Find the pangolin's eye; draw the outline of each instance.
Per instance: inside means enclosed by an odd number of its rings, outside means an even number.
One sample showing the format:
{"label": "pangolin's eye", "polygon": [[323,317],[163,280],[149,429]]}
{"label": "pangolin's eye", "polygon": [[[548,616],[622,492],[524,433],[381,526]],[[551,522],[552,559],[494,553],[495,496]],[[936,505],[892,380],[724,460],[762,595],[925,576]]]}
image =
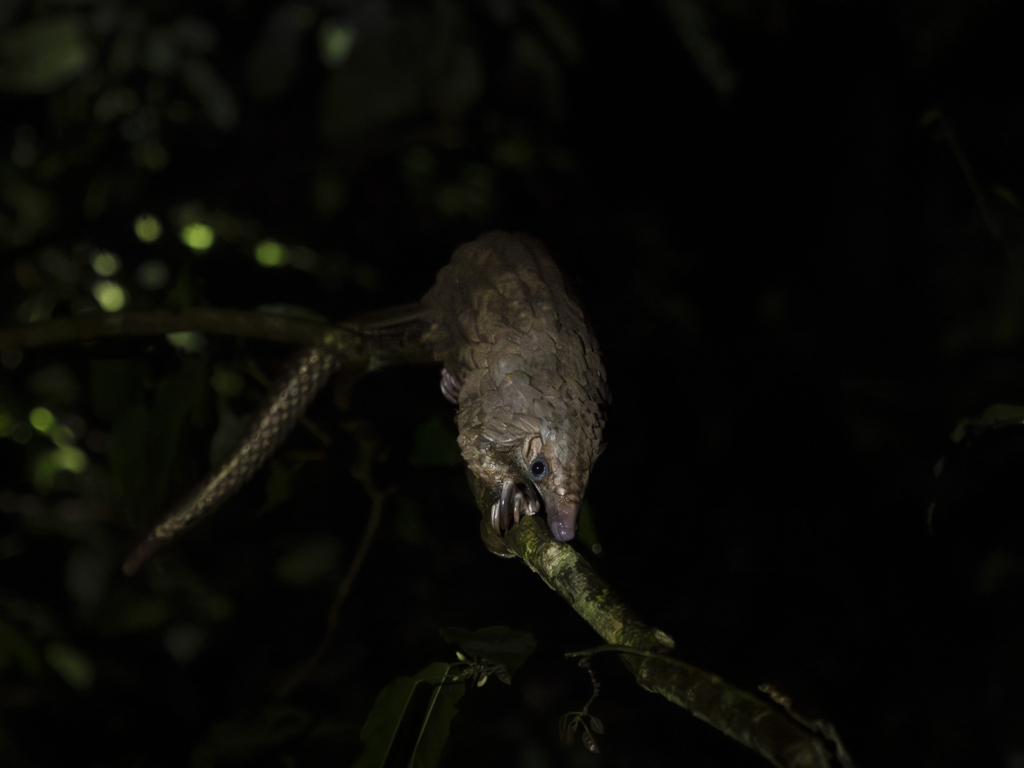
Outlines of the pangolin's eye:
{"label": "pangolin's eye", "polygon": [[538,480],[544,477],[548,474],[549,469],[547,461],[542,458],[536,458],[530,465],[530,472],[533,479]]}

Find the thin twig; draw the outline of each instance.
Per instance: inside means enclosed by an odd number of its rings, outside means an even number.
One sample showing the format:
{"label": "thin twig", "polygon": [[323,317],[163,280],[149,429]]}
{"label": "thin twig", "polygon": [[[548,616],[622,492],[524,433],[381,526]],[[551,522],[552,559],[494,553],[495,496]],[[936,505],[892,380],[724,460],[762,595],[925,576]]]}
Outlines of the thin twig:
{"label": "thin twig", "polygon": [[566,658],[583,657],[592,656],[598,653],[612,652],[625,653],[648,658],[653,658],[663,660],[669,663],[676,663],[683,665],[684,663],[669,656],[662,652],[648,651],[625,645],[621,645],[605,644],[581,651],[567,652],[564,654]]}

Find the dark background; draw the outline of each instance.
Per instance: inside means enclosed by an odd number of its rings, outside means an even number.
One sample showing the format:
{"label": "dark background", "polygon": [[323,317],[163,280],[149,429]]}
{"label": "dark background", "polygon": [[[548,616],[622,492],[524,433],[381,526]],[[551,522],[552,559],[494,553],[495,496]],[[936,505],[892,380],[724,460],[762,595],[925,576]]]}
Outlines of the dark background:
{"label": "dark background", "polygon": [[[418,298],[455,246],[492,227],[528,231],[548,243],[590,310],[614,393],[606,451],[596,467],[579,544],[642,617],[675,637],[681,657],[749,690],[766,681],[792,696],[799,711],[833,721],[860,766],[1024,766],[1024,572],[1019,491],[1024,450],[1013,426],[951,444],[958,420],[1022,398],[1024,132],[1019,23],[1012,0],[877,3],[726,0],[260,3],[256,1],[8,3],[0,8],[0,306],[4,326],[95,311],[96,254],[114,252],[129,308],[288,305],[330,320]],[[347,766],[359,752],[358,731],[379,689],[393,678],[453,657],[438,629],[502,624],[535,633],[539,648],[508,689],[495,681],[465,697],[442,764],[516,766],[759,766],[762,759],[633,683],[613,658],[598,660],[601,755],[558,743],[558,717],[586,703],[590,678],[561,654],[597,644],[596,635],[524,566],[488,555],[454,447],[452,410],[438,393],[436,369],[383,371],[361,382],[346,410],[328,392],[309,414],[330,445],[300,426],[273,463],[216,517],[129,581],[118,564],[143,530],[208,468],[210,453],[260,400],[254,369],[273,377],[290,351],[281,345],[209,336],[201,352],[186,354],[161,339],[118,339],[5,353],[0,391],[0,765],[17,766]],[[370,502],[351,470],[375,440],[374,482],[394,493],[326,657],[291,695],[277,693],[322,639],[328,608],[362,534]],[[194,252],[178,236],[195,221],[213,227],[213,248]],[[287,247],[287,266],[261,267],[253,248],[267,238]],[[161,220],[163,237],[143,244],[132,229],[141,213]],[[80,449],[77,471],[54,469],[59,444]],[[34,429],[27,420],[44,406],[67,428]],[[165,282],[139,280],[155,259],[166,267]]]}

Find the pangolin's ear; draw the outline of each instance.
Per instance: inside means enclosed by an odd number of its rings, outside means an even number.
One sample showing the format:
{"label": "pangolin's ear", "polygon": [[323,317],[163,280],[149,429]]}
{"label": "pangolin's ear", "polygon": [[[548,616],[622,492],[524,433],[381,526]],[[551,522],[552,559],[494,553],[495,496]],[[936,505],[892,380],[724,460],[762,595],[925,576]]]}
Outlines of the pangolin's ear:
{"label": "pangolin's ear", "polygon": [[526,465],[543,450],[543,440],[539,434],[529,434],[524,437],[521,448],[521,452],[523,464]]}

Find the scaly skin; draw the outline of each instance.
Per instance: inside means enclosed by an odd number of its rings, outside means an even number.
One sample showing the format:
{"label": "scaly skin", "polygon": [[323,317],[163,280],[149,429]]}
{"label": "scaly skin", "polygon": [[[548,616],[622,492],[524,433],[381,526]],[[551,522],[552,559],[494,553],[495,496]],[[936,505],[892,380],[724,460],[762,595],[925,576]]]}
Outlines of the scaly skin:
{"label": "scaly skin", "polygon": [[[562,542],[574,538],[580,504],[592,466],[600,452],[605,408],[610,399],[596,341],[579,304],[567,293],[563,277],[540,241],[518,234],[491,232],[457,249],[421,302],[346,323],[344,327],[365,337],[371,356],[370,369],[386,364],[393,350],[413,340],[444,364],[441,389],[457,406],[458,442],[476,485],[492,489],[491,523],[500,534],[523,515],[545,511],[552,534]],[[315,396],[342,363],[338,354],[328,349],[310,348],[296,354],[234,452],[153,529],[125,561],[124,571],[132,575],[161,547],[216,509],[250,479],[279,446]]]}
{"label": "scaly skin", "polygon": [[430,327],[423,338],[443,364],[442,389],[457,405],[458,442],[471,474],[494,489],[492,524],[501,531],[523,515],[545,510],[552,534],[562,542],[574,538],[579,509],[593,463],[601,451],[604,409],[610,398],[598,346],[580,305],[567,293],[562,274],[540,242],[524,235],[492,232],[458,248],[422,301]]}

